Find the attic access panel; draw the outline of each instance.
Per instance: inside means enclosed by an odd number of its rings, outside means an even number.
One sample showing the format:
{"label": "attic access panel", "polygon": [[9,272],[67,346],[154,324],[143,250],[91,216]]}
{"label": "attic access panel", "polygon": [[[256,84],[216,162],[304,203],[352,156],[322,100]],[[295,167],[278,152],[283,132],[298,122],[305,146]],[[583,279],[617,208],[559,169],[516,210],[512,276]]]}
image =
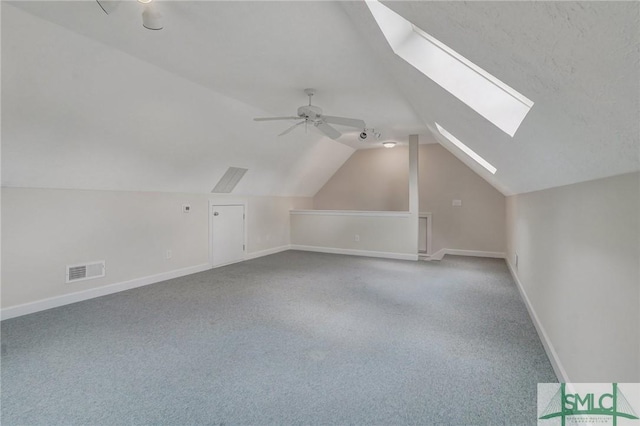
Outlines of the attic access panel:
{"label": "attic access panel", "polygon": [[248,170],[249,169],[243,168],[233,167],[229,167],[225,173],[216,185],[211,192],[214,193],[229,193],[233,191],[239,182]]}

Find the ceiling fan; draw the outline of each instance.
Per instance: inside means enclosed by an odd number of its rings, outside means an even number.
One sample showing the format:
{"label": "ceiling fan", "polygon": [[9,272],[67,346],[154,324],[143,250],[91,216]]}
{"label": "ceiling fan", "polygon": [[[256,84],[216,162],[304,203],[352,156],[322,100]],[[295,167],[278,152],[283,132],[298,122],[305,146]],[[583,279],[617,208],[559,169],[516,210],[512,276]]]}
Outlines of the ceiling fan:
{"label": "ceiling fan", "polygon": [[363,129],[367,126],[363,120],[341,117],[325,115],[320,107],[311,105],[311,98],[315,93],[314,89],[307,88],[304,91],[309,98],[309,104],[298,108],[297,112],[297,116],[277,117],[254,118],[255,121],[292,120],[302,120],[287,129],[278,135],[279,136],[287,134],[297,127],[303,124],[311,124],[331,139],[337,140],[342,134],[330,124],[333,124]]}
{"label": "ceiling fan", "polygon": [[[156,2],[152,2],[152,0],[139,0],[137,1],[143,5],[142,22],[144,27],[150,30],[161,30],[163,27],[162,20],[162,16],[155,5]],[[108,15],[115,11],[123,0],[96,0],[101,9]]]}

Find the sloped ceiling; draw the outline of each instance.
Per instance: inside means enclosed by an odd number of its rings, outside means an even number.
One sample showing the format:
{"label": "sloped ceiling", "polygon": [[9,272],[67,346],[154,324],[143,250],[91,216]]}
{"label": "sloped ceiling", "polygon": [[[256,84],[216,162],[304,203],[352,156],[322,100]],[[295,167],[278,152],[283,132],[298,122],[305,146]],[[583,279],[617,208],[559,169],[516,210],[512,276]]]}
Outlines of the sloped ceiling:
{"label": "sloped ceiling", "polygon": [[493,176],[463,157],[459,157],[505,194],[521,193],[640,170],[640,127],[639,2],[475,2],[386,2],[387,6],[527,97],[535,103],[513,138],[507,135],[392,53],[366,6],[358,2],[344,2],[343,7],[395,81],[416,112],[431,129],[436,121],[494,165],[499,171]]}
{"label": "sloped ceiling", "polygon": [[[453,148],[452,152],[505,194],[520,193],[640,170],[638,3],[510,2],[387,2],[390,8],[534,101],[535,105],[512,139],[392,53],[364,2],[158,2],[166,27],[161,31],[147,31],[141,26],[141,5],[135,1],[123,2],[107,17],[94,2],[2,2],[2,183],[7,186],[208,192],[230,165],[250,169],[233,193],[263,195],[313,195],[356,149],[377,146],[382,139],[404,140],[415,132],[426,142],[436,142],[429,130],[438,122],[499,169],[491,176]],[[294,114],[297,107],[306,103],[305,86],[319,90],[313,101],[329,114],[360,118],[384,134],[380,141],[358,142],[355,129],[341,128],[345,135],[337,142],[301,128],[283,137],[275,137],[292,122],[252,122],[255,116]]]}

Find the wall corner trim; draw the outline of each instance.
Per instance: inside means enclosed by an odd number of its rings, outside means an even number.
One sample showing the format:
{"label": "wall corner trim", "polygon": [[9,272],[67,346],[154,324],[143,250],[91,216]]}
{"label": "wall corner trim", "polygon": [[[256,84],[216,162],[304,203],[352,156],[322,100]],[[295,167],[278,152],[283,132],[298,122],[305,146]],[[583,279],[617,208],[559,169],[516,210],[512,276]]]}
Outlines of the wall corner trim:
{"label": "wall corner trim", "polygon": [[568,376],[554,347],[536,313],[525,291],[523,286],[516,273],[511,263],[507,260],[506,262],[509,270],[515,282],[521,297],[526,307],[549,359],[557,378],[560,382],[571,383],[571,381]]}
{"label": "wall corner trim", "polygon": [[244,260],[249,260],[261,257],[278,253],[289,250],[291,248],[289,244],[262,250],[254,252],[247,253]]}
{"label": "wall corner trim", "polygon": [[289,249],[293,250],[308,251],[325,253],[350,255],[381,258],[418,261],[418,255],[416,254],[401,253],[385,252],[350,249],[336,248],[315,246],[299,245],[291,245]]}
{"label": "wall corner trim", "polygon": [[4,308],[0,310],[0,319],[4,320],[74,303],[115,293],[160,282],[200,272],[211,269],[211,265],[207,263],[174,270],[158,274],[142,277],[130,280],[66,294],[23,304]]}
{"label": "wall corner trim", "polygon": [[432,261],[439,261],[443,259],[443,258],[447,253],[447,249],[441,249],[429,256],[426,256],[425,260]]}

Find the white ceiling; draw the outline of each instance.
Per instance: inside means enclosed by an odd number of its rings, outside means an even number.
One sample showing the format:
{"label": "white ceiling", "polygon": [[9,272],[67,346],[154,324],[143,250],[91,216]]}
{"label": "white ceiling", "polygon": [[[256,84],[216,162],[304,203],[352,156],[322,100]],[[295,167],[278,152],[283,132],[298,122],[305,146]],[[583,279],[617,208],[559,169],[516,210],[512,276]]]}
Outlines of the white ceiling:
{"label": "white ceiling", "polygon": [[[250,168],[235,193],[262,195],[314,195],[356,148],[376,146],[384,139],[406,140],[408,134],[421,133],[423,142],[435,141],[429,130],[436,121],[498,168],[495,176],[459,157],[505,194],[519,193],[640,170],[639,86],[639,4],[634,2],[388,2],[388,6],[536,103],[513,139],[393,54],[363,2],[186,2],[158,2],[166,27],[161,31],[148,31],[141,26],[142,5],[134,1],[123,2],[107,17],[94,1],[2,2],[2,182],[8,186],[209,192],[229,166]],[[253,116],[294,115],[297,107],[307,102],[302,88],[317,88],[313,101],[328,114],[359,118],[383,134],[381,141],[358,142],[355,129],[339,128],[345,133],[339,143],[300,128],[281,138],[276,137],[290,122],[253,122]]]}

